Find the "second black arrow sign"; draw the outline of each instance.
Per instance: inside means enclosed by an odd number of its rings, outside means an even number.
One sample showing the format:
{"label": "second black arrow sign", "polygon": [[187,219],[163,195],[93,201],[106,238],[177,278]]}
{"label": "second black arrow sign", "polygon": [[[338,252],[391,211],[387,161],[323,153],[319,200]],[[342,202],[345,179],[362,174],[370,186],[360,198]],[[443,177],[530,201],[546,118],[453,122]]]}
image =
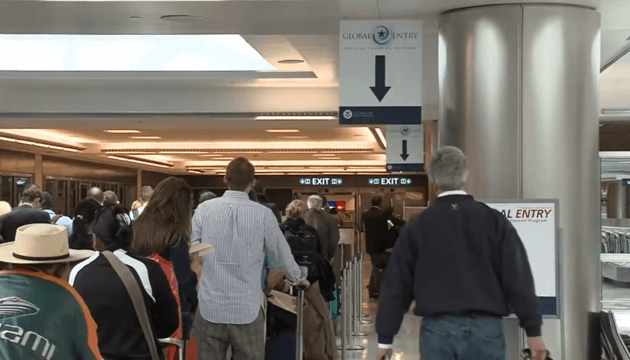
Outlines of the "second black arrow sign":
{"label": "second black arrow sign", "polygon": [[370,88],[380,103],[382,101],[390,89],[391,87],[385,86],[385,79],[386,67],[385,63],[386,59],[385,55],[377,55],[375,58],[375,86]]}
{"label": "second black arrow sign", "polygon": [[402,157],[403,161],[406,161],[409,156],[408,151],[407,144],[407,140],[402,140],[402,150],[401,159]]}

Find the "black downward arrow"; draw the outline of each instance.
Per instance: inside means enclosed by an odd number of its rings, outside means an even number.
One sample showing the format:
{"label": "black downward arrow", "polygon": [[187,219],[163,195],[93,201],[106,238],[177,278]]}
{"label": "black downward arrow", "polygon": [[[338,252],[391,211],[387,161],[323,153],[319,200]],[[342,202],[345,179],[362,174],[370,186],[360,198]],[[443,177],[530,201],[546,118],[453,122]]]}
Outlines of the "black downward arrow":
{"label": "black downward arrow", "polygon": [[386,70],[385,61],[385,55],[379,55],[375,57],[375,86],[370,88],[380,103],[388,92],[391,87],[385,86],[385,74]]}
{"label": "black downward arrow", "polygon": [[407,146],[407,140],[402,140],[402,151],[401,158],[404,160],[402,161],[406,161],[409,156]]}

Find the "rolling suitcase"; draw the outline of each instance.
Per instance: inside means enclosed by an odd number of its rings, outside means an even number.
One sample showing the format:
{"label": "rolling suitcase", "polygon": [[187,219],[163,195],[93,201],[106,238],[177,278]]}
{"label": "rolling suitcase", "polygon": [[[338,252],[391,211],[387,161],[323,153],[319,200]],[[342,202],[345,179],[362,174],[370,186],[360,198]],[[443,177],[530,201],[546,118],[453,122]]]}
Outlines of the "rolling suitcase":
{"label": "rolling suitcase", "polygon": [[291,316],[290,310],[285,307],[279,308],[270,303],[268,310],[274,313],[268,313],[268,319],[275,318],[274,322],[274,326],[278,328],[277,331],[267,331],[273,336],[268,339],[266,344],[265,359],[272,360],[303,360],[304,356],[304,316],[305,294],[305,290],[298,290],[295,300],[295,317]]}

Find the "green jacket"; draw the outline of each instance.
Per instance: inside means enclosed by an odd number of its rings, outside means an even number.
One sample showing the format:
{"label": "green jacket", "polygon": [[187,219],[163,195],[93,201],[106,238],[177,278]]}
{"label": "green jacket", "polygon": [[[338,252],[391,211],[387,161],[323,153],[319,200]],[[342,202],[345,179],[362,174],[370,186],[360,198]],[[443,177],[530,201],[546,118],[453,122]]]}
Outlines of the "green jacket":
{"label": "green jacket", "polygon": [[97,342],[96,325],[83,301],[75,290],[62,280],[44,273],[25,270],[12,270],[8,271],[0,271],[0,359],[41,360],[101,360]]}

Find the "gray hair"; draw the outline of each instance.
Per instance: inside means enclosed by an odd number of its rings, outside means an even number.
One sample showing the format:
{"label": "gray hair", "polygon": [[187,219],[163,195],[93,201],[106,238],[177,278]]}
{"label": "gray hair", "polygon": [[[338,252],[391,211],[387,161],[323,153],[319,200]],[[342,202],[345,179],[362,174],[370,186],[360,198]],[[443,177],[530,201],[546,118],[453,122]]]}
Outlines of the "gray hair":
{"label": "gray hair", "polygon": [[439,149],[431,158],[428,171],[430,177],[437,186],[443,191],[463,190],[467,178],[468,172],[465,155],[461,150],[455,147],[446,146]]}
{"label": "gray hair", "polygon": [[211,200],[217,197],[213,192],[209,191],[206,191],[202,193],[201,194],[199,197],[199,204],[201,204],[206,201]]}
{"label": "gray hair", "polygon": [[323,204],[323,199],[318,195],[314,195],[310,197],[309,197],[307,202],[308,204],[308,209],[313,209],[313,208],[317,209],[321,209]]}

